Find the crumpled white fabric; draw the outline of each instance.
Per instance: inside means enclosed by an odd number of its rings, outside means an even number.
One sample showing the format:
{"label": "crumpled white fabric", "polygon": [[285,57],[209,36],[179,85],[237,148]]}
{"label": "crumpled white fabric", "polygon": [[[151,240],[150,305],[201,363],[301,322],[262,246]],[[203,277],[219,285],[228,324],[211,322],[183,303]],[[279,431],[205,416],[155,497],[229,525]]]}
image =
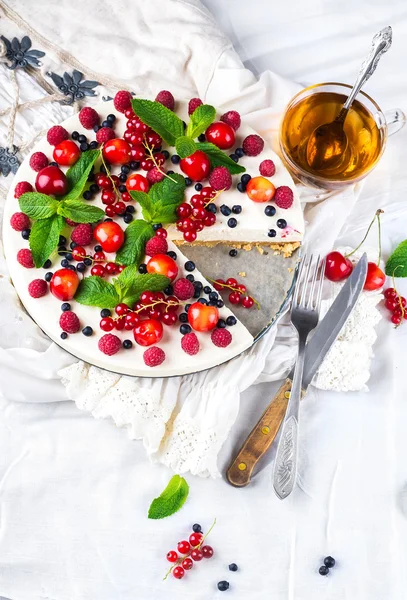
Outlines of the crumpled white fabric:
{"label": "crumpled white fabric", "polygon": [[[286,321],[275,327],[247,353],[218,368],[192,376],[167,380],[152,380],[121,377],[78,362],[47,340],[21,309],[10,284],[2,261],[1,297],[4,317],[7,324],[1,352],[0,371],[8,375],[2,379],[3,394],[11,387],[15,400],[34,401],[38,397],[56,400],[73,399],[80,409],[88,411],[96,418],[112,418],[117,427],[126,427],[131,438],[142,440],[150,457],[180,473],[189,472],[202,476],[218,477],[217,456],[238,414],[240,393],[256,381],[283,377],[291,366],[295,356],[295,337]],[[71,67],[79,59],[97,79],[91,71],[103,72],[101,93],[111,93],[123,86],[150,96],[166,86],[180,97],[200,96],[203,100],[215,104],[220,110],[235,109],[276,148],[278,120],[286,103],[299,87],[268,71],[257,79],[242,63],[226,38],[220,33],[212,20],[197,2],[159,2],[141,3],[143,20],[137,14],[138,22],[150,23],[160,40],[160,52],[152,51],[151,40],[142,27],[138,36],[133,34],[120,42],[106,33],[103,68],[92,43],[93,35],[96,46],[105,26],[106,6],[97,2],[100,27],[82,39],[68,33],[61,50],[60,34],[46,15],[41,2],[29,7],[30,32],[34,47],[47,51],[41,70],[60,72]],[[358,197],[359,189],[348,188],[345,192],[332,194],[323,202],[314,199],[312,193],[304,189],[304,204],[307,223],[306,245],[325,253],[331,246]],[[39,111],[20,112],[17,121],[16,144],[39,130],[65,118],[74,109],[52,104],[52,111],[44,107]],[[318,377],[315,384],[325,389],[343,389],[345,372]],[[25,73],[17,73],[23,98],[31,98],[41,92]],[[10,102],[7,70],[0,65],[1,107]],[[352,389],[363,389],[368,375],[370,354],[365,352],[360,365],[364,381],[352,379]],[[18,11],[24,4],[24,0],[15,0],[7,7],[0,2],[7,17],[16,19],[9,6]],[[68,17],[76,23],[83,8],[69,4]],[[129,53],[135,53],[138,67],[133,75],[126,62]],[[11,36],[16,33],[14,23],[1,19],[5,34]],[[92,11],[97,0],[87,1],[87,10]],[[173,28],[164,27],[169,18],[178,25]],[[121,31],[126,31],[127,24],[121,15]],[[46,39],[35,33],[38,27]],[[7,126],[4,119],[0,133]],[[66,395],[60,381],[66,386]],[[176,44],[180,34],[181,44]]]}

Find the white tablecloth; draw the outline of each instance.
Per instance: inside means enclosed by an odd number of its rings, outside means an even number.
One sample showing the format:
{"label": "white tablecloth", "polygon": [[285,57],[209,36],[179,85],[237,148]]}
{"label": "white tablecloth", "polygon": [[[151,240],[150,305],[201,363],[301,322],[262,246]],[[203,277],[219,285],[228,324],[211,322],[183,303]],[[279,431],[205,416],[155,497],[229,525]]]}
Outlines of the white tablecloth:
{"label": "white tablecloth", "polygon": [[[98,421],[77,410],[72,402],[29,404],[0,400],[0,594],[12,600],[156,600],[217,599],[216,582],[223,579],[230,581],[232,598],[256,600],[399,600],[406,597],[407,505],[407,439],[404,431],[407,420],[405,375],[407,323],[389,336],[379,336],[391,326],[386,318],[380,323],[369,394],[339,394],[313,391],[304,402],[301,415],[301,486],[282,504],[272,493],[270,465],[246,489],[236,490],[222,480],[200,480],[189,476],[190,496],[182,511],[167,520],[152,522],[146,518],[149,503],[164,487],[171,473],[163,467],[151,465],[139,443],[132,442],[108,421]],[[275,3],[258,0],[247,2],[205,0],[247,65],[259,73],[267,68],[302,83],[331,80],[352,82],[371,35],[387,23],[394,27],[394,44],[366,88],[384,109],[399,105],[406,110],[407,82],[405,77],[407,14],[402,0],[366,2],[316,0]],[[351,244],[361,238],[370,206],[384,208],[383,241],[385,254],[407,236],[407,177],[404,165],[407,129],[389,142],[385,157],[367,183],[339,242]],[[215,516],[218,520],[210,540],[217,556],[200,564],[182,581],[161,581],[168,565],[164,556],[199,521],[206,530]],[[260,383],[243,394],[240,414],[221,456],[221,464],[227,465],[233,450],[239,446],[277,387]],[[324,555],[332,554],[338,562],[328,578],[321,578],[317,572]],[[241,569],[231,574],[226,566],[235,561]],[[55,560],[44,563],[41,557],[52,554]],[[103,478],[99,477],[101,462],[106,470]],[[399,286],[407,294],[407,284]]]}

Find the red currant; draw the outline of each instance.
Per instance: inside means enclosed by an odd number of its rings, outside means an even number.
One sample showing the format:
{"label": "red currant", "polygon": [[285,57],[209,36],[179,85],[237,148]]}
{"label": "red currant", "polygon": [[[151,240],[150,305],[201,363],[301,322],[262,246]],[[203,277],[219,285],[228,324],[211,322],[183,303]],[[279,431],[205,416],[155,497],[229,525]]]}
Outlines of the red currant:
{"label": "red currant", "polygon": [[113,318],[109,317],[104,317],[106,318],[102,318],[100,322],[100,327],[103,331],[108,332],[113,330],[115,324]]}
{"label": "red currant", "polygon": [[384,297],[387,298],[397,297],[397,291],[393,288],[387,288],[384,292]]}
{"label": "red currant", "polygon": [[178,298],[174,296],[169,296],[168,295],[167,300],[168,303],[172,302],[175,304],[169,304],[166,309],[167,311],[172,312],[176,312],[178,311],[180,307],[180,303]]}
{"label": "red currant", "polygon": [[206,545],[201,548],[204,558],[210,558],[213,556],[214,552],[212,547],[208,545]]}
{"label": "red currant", "polygon": [[397,297],[390,297],[392,298],[387,298],[385,302],[385,307],[392,312],[399,306],[399,303]]}
{"label": "red currant", "polygon": [[193,567],[193,561],[191,560],[192,559],[188,557],[184,559],[181,564],[184,569],[187,570],[191,570]]}
{"label": "red currant", "polygon": [[157,133],[153,131],[150,131],[146,133],[146,139],[147,143],[150,148],[157,148],[161,147],[162,143],[162,139]]}
{"label": "red currant", "polygon": [[65,195],[68,191],[68,182],[65,175],[58,167],[52,166],[48,166],[39,171],[36,177],[35,187],[38,192],[48,195],[53,195],[58,196]]}
{"label": "red currant", "polygon": [[127,330],[132,330],[140,321],[140,319],[137,313],[133,312],[129,312],[125,317],[124,322],[124,328]]}
{"label": "red currant", "polygon": [[105,256],[104,252],[100,251],[102,252],[95,252],[95,254],[93,256],[93,260],[96,262],[102,262],[106,260],[106,256]]}
{"label": "red currant", "polygon": [[127,314],[128,313],[130,309],[129,308],[126,304],[122,303],[120,303],[115,307],[115,311],[118,316],[122,316]]}
{"label": "red currant", "polygon": [[106,273],[110,275],[113,275],[117,273],[118,271],[119,265],[115,265],[117,264],[113,262],[108,262],[105,266]]}
{"label": "red currant", "polygon": [[109,217],[114,217],[116,213],[115,214],[115,210],[114,205],[108,205],[105,210],[105,214]]}
{"label": "red currant", "polygon": [[155,319],[159,321],[161,321],[162,317],[162,311],[158,305],[155,306],[149,309],[148,314],[148,315],[151,319]]}
{"label": "red currant", "polygon": [[133,146],[139,145],[143,143],[143,134],[138,132],[134,132],[136,131],[132,132],[130,136],[129,143]]}
{"label": "red currant", "polygon": [[150,158],[145,158],[141,160],[141,168],[146,171],[148,171],[152,169],[155,166],[153,160]]}
{"label": "red currant", "polygon": [[191,230],[188,230],[183,233],[183,237],[186,242],[191,243],[195,241],[197,237],[197,233],[196,232]]}
{"label": "red currant", "polygon": [[195,561],[201,561],[203,558],[203,554],[201,550],[199,549],[193,549],[191,553],[191,558]]}
{"label": "red currant", "polygon": [[79,246],[76,246],[72,251],[72,255],[74,260],[78,261],[82,261],[86,256],[86,251],[83,247]]}
{"label": "red currant", "polygon": [[208,211],[205,211],[205,216],[203,220],[203,222],[204,226],[209,227],[214,225],[216,221],[216,216],[215,214]]}
{"label": "red currant", "polygon": [[104,277],[105,273],[105,268],[103,265],[99,264],[96,264],[92,266],[91,271],[91,275],[93,276]]}
{"label": "red currant", "polygon": [[140,161],[144,158],[145,154],[145,151],[144,146],[140,145],[136,146],[131,147],[130,155],[131,159],[136,161]]}
{"label": "red currant", "polygon": [[183,173],[193,181],[200,181],[205,178],[208,177],[210,169],[211,164],[209,158],[202,150],[198,150],[188,157],[181,160],[180,163],[180,167]]}
{"label": "red currant", "polygon": [[167,230],[164,228],[160,228],[156,230],[155,235],[162,238],[166,239],[168,234]]}
{"label": "red currant", "polygon": [[204,198],[200,195],[198,194],[196,194],[192,196],[190,200],[190,203],[193,208],[202,208],[205,206],[205,202]]}
{"label": "red currant", "polygon": [[115,326],[116,330],[123,330],[125,325],[125,318],[119,317],[121,318],[116,319],[115,322]]}
{"label": "red currant", "polygon": [[105,143],[103,147],[103,156],[110,164],[115,165],[122,165],[128,163],[130,159],[130,145],[124,140],[119,138],[115,138]]}
{"label": "red currant", "polygon": [[201,541],[203,537],[202,533],[197,532],[193,532],[189,537],[189,541],[191,545],[191,546],[195,547],[198,546]]}
{"label": "red currant", "polygon": [[53,155],[54,161],[63,166],[70,166],[76,163],[79,158],[81,153],[79,148],[72,140],[66,140],[54,147]]}
{"label": "red currant", "polygon": [[174,551],[169,551],[166,556],[168,561],[173,563],[177,561],[178,558],[178,554]]}
{"label": "red currant", "polygon": [[134,117],[135,116],[132,108],[129,108],[125,110],[124,114],[127,119],[130,119]]}
{"label": "red currant", "polygon": [[177,209],[177,216],[181,219],[187,217],[191,215],[192,210],[190,205],[186,203],[182,203]]}
{"label": "red currant", "polygon": [[183,578],[185,573],[184,569],[180,566],[176,566],[173,570],[172,572],[173,576],[177,579],[181,579]]}
{"label": "red currant", "polygon": [[241,303],[244,308],[250,308],[254,305],[254,301],[252,297],[248,296],[244,296],[241,300]]}
{"label": "red currant", "polygon": [[125,202],[130,202],[132,198],[128,192],[123,192],[121,195],[122,201]]}
{"label": "red currant", "polygon": [[123,137],[123,139],[130,144],[131,144],[131,140],[133,133],[130,129],[128,129],[124,132]]}
{"label": "red currant", "polygon": [[124,241],[124,233],[120,226],[116,223],[112,221],[111,222],[107,221],[108,222],[103,222],[96,226],[93,233],[94,237],[99,243],[106,252],[117,252],[122,245]]}
{"label": "red currant", "polygon": [[143,292],[142,293],[140,297],[140,301],[145,304],[147,304],[152,303],[155,298],[155,293],[148,290],[147,290]]}
{"label": "red currant", "polygon": [[117,268],[118,273],[121,273],[126,267],[126,265],[118,265]]}
{"label": "red currant", "polygon": [[232,127],[226,123],[219,121],[220,122],[215,122],[210,125],[205,132],[205,136],[208,142],[212,143],[219,148],[224,150],[232,148],[235,143],[235,133]]}
{"label": "red currant", "polygon": [[225,281],[222,279],[217,279],[214,284],[213,286],[215,290],[219,291],[223,289],[224,289],[224,287]]}
{"label": "red currant", "polygon": [[385,280],[385,276],[384,272],[380,269],[378,265],[372,262],[369,262],[368,265],[366,280],[364,285],[364,289],[370,291],[380,289],[384,284]]}
{"label": "red currant", "polygon": [[406,307],[406,298],[405,298],[401,296],[399,298],[399,303],[400,303],[402,307]]}
{"label": "red currant", "polygon": [[103,204],[107,205],[111,205],[115,203],[116,201],[116,195],[113,190],[104,190],[101,195],[101,200]]}
{"label": "red currant", "polygon": [[399,325],[401,322],[401,317],[398,316],[394,314],[391,317],[391,322],[396,325]]}
{"label": "red currant", "polygon": [[204,332],[210,331],[215,328],[219,318],[219,312],[216,307],[202,304],[197,301],[190,306],[188,313],[188,322],[194,330]]}
{"label": "red currant", "polygon": [[95,182],[102,190],[111,189],[113,188],[112,181],[105,174],[101,173],[100,173],[95,176]]}
{"label": "red currant", "polygon": [[158,254],[150,258],[147,264],[147,273],[154,273],[163,275],[167,277],[172,281],[174,281],[178,274],[178,267],[176,263],[170,256],[163,254]]}
{"label": "red currant", "polygon": [[204,219],[206,215],[206,212],[204,208],[202,207],[200,208],[194,208],[192,211],[192,216],[196,219]]}
{"label": "red currant", "polygon": [[237,292],[231,292],[229,295],[229,302],[236,305],[240,303],[240,301],[241,295]]}
{"label": "red currant", "polygon": [[226,281],[226,285],[233,287],[237,287],[238,283],[236,279],[234,278],[228,278]]}
{"label": "red currant", "polygon": [[116,203],[114,207],[115,209],[115,213],[119,215],[121,215],[125,213],[126,211],[126,206],[124,202],[120,202],[120,201]]}
{"label": "red currant", "polygon": [[149,346],[158,343],[161,339],[163,335],[163,327],[160,321],[153,319],[148,319],[140,322],[134,329],[134,336],[136,343],[142,346]]}
{"label": "red currant", "polygon": [[403,310],[399,307],[397,308],[395,308],[393,312],[393,315],[400,317],[404,316],[403,315]]}
{"label": "red currant", "polygon": [[242,284],[239,284],[236,286],[238,291],[243,294],[246,293],[247,289],[246,291],[246,286]]}
{"label": "red currant", "polygon": [[164,312],[162,316],[162,321],[165,325],[169,326],[173,326],[177,321],[178,319],[177,314],[172,311],[168,310],[169,311]]}
{"label": "red currant", "polygon": [[208,200],[213,198],[216,196],[217,192],[218,191],[214,190],[211,186],[206,186],[200,191],[200,195],[204,198]]}
{"label": "red currant", "polygon": [[189,542],[185,540],[179,542],[177,546],[178,551],[180,554],[184,554],[184,555],[189,553],[191,549],[191,546]]}
{"label": "red currant", "polygon": [[327,254],[326,259],[325,276],[328,280],[336,282],[336,281],[340,281],[348,277],[351,273],[353,269],[353,266],[350,260],[337,251],[333,251]]}

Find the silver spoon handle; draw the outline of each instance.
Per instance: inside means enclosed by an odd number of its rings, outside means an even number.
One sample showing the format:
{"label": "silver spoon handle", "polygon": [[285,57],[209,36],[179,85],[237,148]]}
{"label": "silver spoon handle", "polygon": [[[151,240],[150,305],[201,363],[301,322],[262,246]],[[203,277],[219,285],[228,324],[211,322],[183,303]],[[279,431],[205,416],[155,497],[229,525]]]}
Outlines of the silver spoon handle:
{"label": "silver spoon handle", "polygon": [[381,56],[390,48],[392,41],[392,28],[389,26],[384,28],[374,36],[369,54],[367,55],[362,64],[356,81],[351,91],[349,96],[344,105],[344,109],[348,110],[352,104],[356,96],[364,84],[374,72]]}

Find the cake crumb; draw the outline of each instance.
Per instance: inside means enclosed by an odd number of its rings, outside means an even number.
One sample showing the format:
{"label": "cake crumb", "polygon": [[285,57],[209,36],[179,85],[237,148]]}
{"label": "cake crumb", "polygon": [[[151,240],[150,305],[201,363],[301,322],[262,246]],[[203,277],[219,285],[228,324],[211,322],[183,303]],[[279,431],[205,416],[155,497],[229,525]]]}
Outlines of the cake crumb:
{"label": "cake crumb", "polygon": [[264,253],[264,248],[263,250],[262,246],[258,245],[256,247],[260,255],[263,255]]}
{"label": "cake crumb", "polygon": [[246,277],[246,272],[239,272],[238,275],[242,277]]}

